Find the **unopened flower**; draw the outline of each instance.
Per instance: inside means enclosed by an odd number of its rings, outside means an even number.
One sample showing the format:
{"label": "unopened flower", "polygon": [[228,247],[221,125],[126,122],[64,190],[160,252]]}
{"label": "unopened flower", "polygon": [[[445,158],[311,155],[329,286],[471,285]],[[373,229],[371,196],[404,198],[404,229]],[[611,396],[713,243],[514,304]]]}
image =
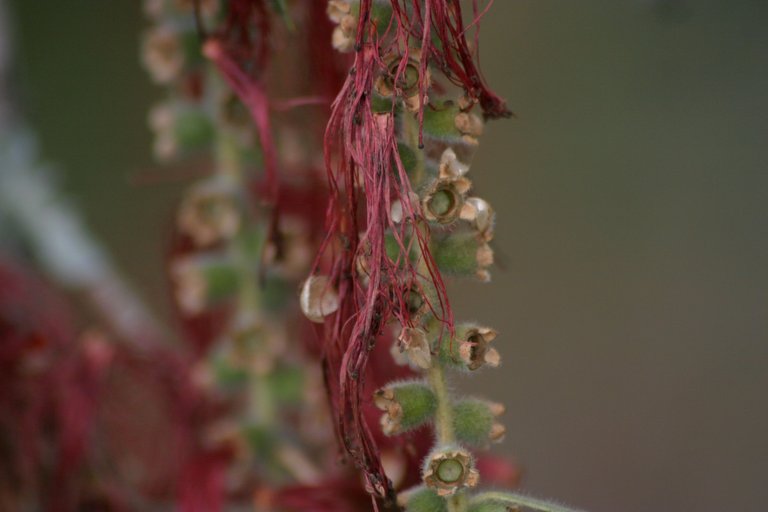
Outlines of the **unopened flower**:
{"label": "unopened flower", "polygon": [[469,222],[472,227],[476,230],[479,236],[483,241],[488,242],[492,240],[494,226],[495,214],[492,208],[485,200],[475,197],[470,197],[465,199],[460,214],[461,219]]}
{"label": "unopened flower", "polygon": [[445,233],[433,233],[433,239],[431,243],[431,252],[438,267],[443,274],[466,277],[474,277],[486,283],[490,280],[490,273],[488,269],[493,263],[493,250],[477,231],[461,228]]}
{"label": "unopened flower", "polygon": [[401,332],[398,338],[399,350],[405,354],[411,364],[423,369],[427,369],[431,367],[431,348],[426,334],[422,329],[414,328],[404,327]]}
{"label": "unopened flower", "polygon": [[463,326],[457,330],[457,342],[459,343],[458,352],[461,359],[466,365],[468,369],[475,370],[485,365],[492,367],[497,367],[500,363],[500,353],[489,344],[497,337],[497,332],[489,327],[471,326]]}
{"label": "unopened flower", "polygon": [[506,431],[505,427],[496,419],[505,411],[503,404],[485,401],[473,398],[459,400],[453,406],[453,425],[456,436],[462,443],[475,446],[484,446],[491,442],[501,441]]}
{"label": "unopened flower", "polygon": [[236,188],[230,180],[218,175],[199,183],[186,193],[177,214],[177,224],[181,232],[189,236],[197,246],[207,246],[219,241],[230,239],[239,232],[241,224],[241,212]]}
{"label": "unopened flower", "polygon": [[426,383],[419,381],[404,381],[390,384],[378,390],[374,395],[374,404],[385,413],[381,418],[382,431],[387,435],[394,435],[414,429],[429,421],[434,415],[436,408],[436,401],[433,391]]}
{"label": "unopened flower", "polygon": [[474,459],[468,451],[460,447],[451,447],[447,448],[437,448],[426,458],[422,474],[423,482],[440,496],[451,496],[461,489],[475,487],[479,481],[479,473],[475,467]]}
{"label": "unopened flower", "polygon": [[318,323],[322,323],[325,317],[335,312],[339,306],[339,298],[338,293],[332,285],[329,278],[323,275],[313,275],[308,278],[302,287],[300,295],[300,304],[303,312],[306,317],[313,322]]}
{"label": "unopened flower", "polygon": [[446,512],[447,508],[446,501],[443,497],[438,495],[432,488],[422,485],[400,492],[397,496],[397,504],[404,510],[408,512]]}
{"label": "unopened flower", "polygon": [[182,43],[179,33],[167,26],[157,26],[149,31],[144,37],[142,49],[142,60],[152,79],[158,83],[167,84],[180,76],[185,60]]}

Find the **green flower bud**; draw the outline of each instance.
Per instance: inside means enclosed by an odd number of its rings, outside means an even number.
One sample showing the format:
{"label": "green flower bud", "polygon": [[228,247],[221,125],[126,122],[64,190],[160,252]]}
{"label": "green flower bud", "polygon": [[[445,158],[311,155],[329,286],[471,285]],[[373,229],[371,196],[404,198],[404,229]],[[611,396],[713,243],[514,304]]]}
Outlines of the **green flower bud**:
{"label": "green flower bud", "polygon": [[392,383],[374,393],[374,402],[377,407],[385,412],[381,419],[382,430],[387,435],[396,435],[420,427],[432,419],[436,411],[437,403],[433,391],[424,381],[404,381]]}
{"label": "green flower bud", "polygon": [[464,443],[475,446],[487,445],[491,441],[500,441],[505,432],[505,428],[495,420],[504,410],[503,405],[472,398],[459,401],[454,404],[454,430],[458,439]]}
{"label": "green flower bud", "polygon": [[455,142],[460,142],[462,139],[462,134],[456,126],[456,118],[461,112],[457,104],[454,101],[449,100],[435,103],[434,108],[426,109],[424,111],[423,132],[425,137]]}
{"label": "green flower bud", "polygon": [[446,502],[444,498],[440,496],[433,490],[425,486],[419,486],[403,492],[398,495],[398,505],[404,508],[405,512],[447,512],[447,507]]}
{"label": "green flower bud", "polygon": [[472,323],[464,323],[456,326],[456,336],[452,339],[445,337],[439,341],[439,356],[444,363],[459,369],[476,370],[483,366],[497,367],[500,363],[500,353],[489,344],[496,338],[497,332],[491,328],[479,326]]}
{"label": "green flower bud", "polygon": [[490,281],[490,274],[487,268],[493,263],[493,251],[485,241],[478,237],[475,232],[461,231],[454,231],[438,235],[436,233],[432,241],[431,248],[432,254],[441,272],[447,275],[471,277],[475,277],[484,282]]}

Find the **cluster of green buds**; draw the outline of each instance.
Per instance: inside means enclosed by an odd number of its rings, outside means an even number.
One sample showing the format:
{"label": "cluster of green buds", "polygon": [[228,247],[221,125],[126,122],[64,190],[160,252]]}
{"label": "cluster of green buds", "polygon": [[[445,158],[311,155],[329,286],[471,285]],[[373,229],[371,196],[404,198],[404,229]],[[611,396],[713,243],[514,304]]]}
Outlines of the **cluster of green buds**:
{"label": "cluster of green buds", "polygon": [[[176,228],[187,248],[172,256],[170,268],[177,308],[184,319],[226,311],[226,325],[193,371],[192,379],[207,398],[227,411],[205,428],[198,443],[205,448],[233,454],[234,464],[229,465],[228,488],[234,493],[248,489],[256,477],[264,482],[315,482],[322,476],[306,453],[306,443],[318,442],[331,432],[317,432],[317,415],[327,414],[322,397],[314,391],[322,387],[321,376],[306,363],[302,351],[288,342],[299,338],[292,292],[313,259],[309,228],[304,218],[281,214],[275,226],[270,226],[270,212],[252,191],[263,159],[249,112],[202,53],[196,18],[213,27],[225,16],[226,4],[213,0],[145,0],[145,11],[153,24],[143,38],[143,62],[154,81],[166,87],[167,99],[150,110],[149,124],[155,135],[155,155],[160,161],[179,160],[193,153],[212,154],[213,167],[208,175],[188,187],[176,212]],[[286,416],[303,417],[308,421],[284,422]]]}

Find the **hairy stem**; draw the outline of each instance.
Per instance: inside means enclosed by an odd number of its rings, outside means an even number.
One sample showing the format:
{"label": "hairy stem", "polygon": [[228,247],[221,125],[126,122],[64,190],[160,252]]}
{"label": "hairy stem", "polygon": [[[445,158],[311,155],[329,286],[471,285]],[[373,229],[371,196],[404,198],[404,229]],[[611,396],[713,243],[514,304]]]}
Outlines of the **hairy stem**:
{"label": "hairy stem", "polygon": [[438,439],[441,444],[450,444],[455,442],[455,435],[453,427],[453,415],[448,394],[446,382],[443,369],[439,363],[435,362],[428,371],[428,378],[435,395],[437,403],[437,409],[435,423],[435,428]]}
{"label": "hairy stem", "polygon": [[475,495],[470,502],[475,503],[485,501],[493,501],[507,505],[527,508],[533,510],[541,512],[582,512],[581,510],[569,507],[549,501],[533,498],[528,496],[515,493],[505,492],[486,492]]}

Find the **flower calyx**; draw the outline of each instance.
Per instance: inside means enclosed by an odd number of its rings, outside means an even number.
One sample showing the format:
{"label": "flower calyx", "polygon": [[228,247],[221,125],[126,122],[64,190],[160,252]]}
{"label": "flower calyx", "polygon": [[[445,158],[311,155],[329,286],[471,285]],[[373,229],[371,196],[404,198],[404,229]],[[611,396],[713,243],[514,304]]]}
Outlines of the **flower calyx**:
{"label": "flower calyx", "polygon": [[375,392],[373,397],[374,405],[385,413],[381,418],[381,427],[385,435],[396,435],[420,427],[432,419],[436,410],[436,401],[432,389],[423,381],[416,380],[391,383]]}
{"label": "flower calyx", "polygon": [[498,367],[502,358],[499,353],[495,348],[489,345],[496,338],[498,333],[493,329],[487,327],[475,326],[467,326],[462,329],[461,336],[457,331],[457,337],[459,340],[459,346],[458,350],[460,358],[469,370],[475,370],[483,366]]}
{"label": "flower calyx", "polygon": [[451,496],[461,489],[475,487],[479,481],[479,473],[475,466],[474,458],[469,451],[461,447],[439,447],[426,457],[422,474],[422,478],[427,487],[431,488],[440,496]]}

